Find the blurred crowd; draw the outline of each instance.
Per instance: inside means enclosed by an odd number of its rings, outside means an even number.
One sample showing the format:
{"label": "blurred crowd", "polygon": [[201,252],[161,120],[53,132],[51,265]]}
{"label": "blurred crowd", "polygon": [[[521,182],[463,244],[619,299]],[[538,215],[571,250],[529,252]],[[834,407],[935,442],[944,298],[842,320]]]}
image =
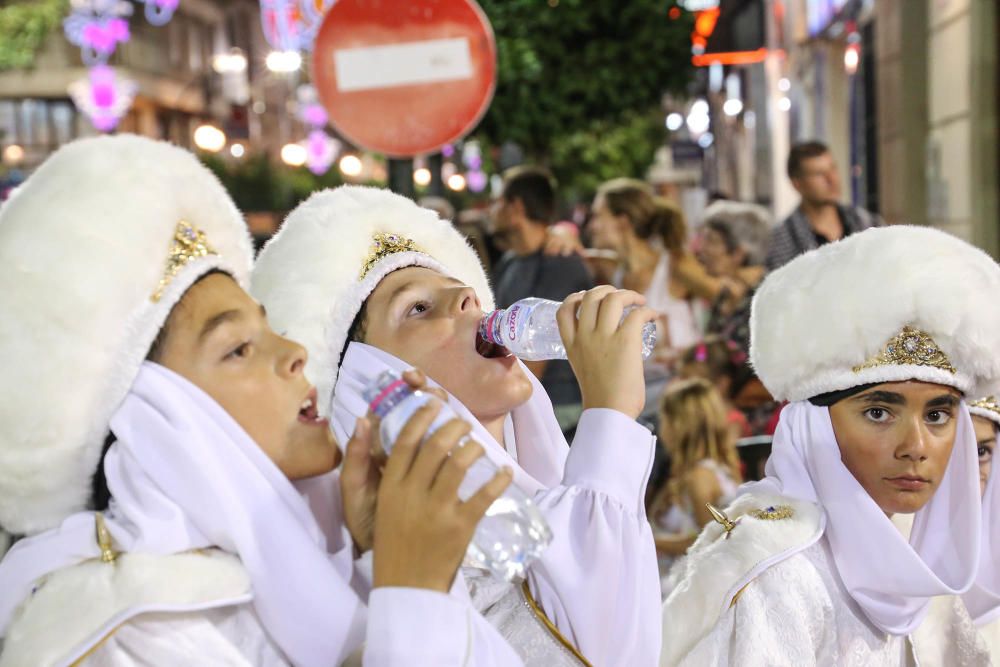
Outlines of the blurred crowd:
{"label": "blurred crowd", "polygon": [[[642,180],[619,178],[602,183],[591,203],[561,211],[558,185],[547,169],[531,166],[516,167],[504,173],[503,189],[488,211],[466,211],[457,215],[445,199],[427,198],[419,203],[454,221],[471,242],[491,274],[498,308],[528,296],[561,301],[573,293],[604,283],[640,292],[658,313],[657,345],[645,368],[647,396],[641,420],[657,434],[660,443],[647,492],[647,511],[653,524],[663,575],[711,518],[704,504],[727,505],[741,482],[762,478],[780,408],[754,373],[749,357],[751,305],[755,291],[767,274],[802,253],[882,222],[864,209],[844,205],[837,166],[827,146],[815,141],[794,145],[787,159],[787,174],[802,201],[785,220],[775,220],[769,210],[757,204],[731,200],[716,192],[698,220],[687,220],[678,203]],[[581,412],[581,395],[567,361],[528,362],[550,395],[561,427],[570,441]]]}

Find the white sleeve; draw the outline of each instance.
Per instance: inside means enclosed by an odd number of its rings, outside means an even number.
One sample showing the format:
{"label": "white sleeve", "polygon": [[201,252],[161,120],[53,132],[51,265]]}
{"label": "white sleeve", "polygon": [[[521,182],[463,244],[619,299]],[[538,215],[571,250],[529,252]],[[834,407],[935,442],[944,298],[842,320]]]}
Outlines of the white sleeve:
{"label": "white sleeve", "polygon": [[370,597],[364,663],[365,667],[441,667],[522,667],[522,661],[506,641],[466,600],[440,592],[411,588],[381,587],[373,590]]}
{"label": "white sleeve", "polygon": [[655,439],[648,430],[618,411],[607,409],[588,409],[582,414],[566,464],[562,485],[537,494],[535,500],[551,525],[553,542],[528,572],[529,587],[538,604],[563,635],[594,665],[641,667],[657,664],[661,641],[661,609],[659,576],[654,544],[644,507],[644,494],[653,459]]}

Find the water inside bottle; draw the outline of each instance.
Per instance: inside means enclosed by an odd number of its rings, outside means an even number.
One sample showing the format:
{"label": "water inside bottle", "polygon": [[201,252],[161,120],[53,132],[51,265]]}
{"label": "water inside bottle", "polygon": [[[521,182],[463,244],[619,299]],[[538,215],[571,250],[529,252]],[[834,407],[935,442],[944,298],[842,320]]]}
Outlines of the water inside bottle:
{"label": "water inside bottle", "polygon": [[526,497],[519,499],[501,495],[491,506],[477,528],[476,533],[467,551],[466,562],[489,571],[495,576],[509,581],[524,578],[528,565],[541,555],[552,539],[551,531],[535,504]]}

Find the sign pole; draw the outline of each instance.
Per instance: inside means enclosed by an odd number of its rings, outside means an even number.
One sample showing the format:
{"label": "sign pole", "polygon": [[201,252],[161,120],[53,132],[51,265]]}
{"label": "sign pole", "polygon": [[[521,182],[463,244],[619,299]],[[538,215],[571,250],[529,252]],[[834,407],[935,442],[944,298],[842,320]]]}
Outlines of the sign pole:
{"label": "sign pole", "polygon": [[388,160],[388,172],[389,188],[396,193],[413,199],[415,195],[413,176],[413,160],[408,158],[392,158]]}

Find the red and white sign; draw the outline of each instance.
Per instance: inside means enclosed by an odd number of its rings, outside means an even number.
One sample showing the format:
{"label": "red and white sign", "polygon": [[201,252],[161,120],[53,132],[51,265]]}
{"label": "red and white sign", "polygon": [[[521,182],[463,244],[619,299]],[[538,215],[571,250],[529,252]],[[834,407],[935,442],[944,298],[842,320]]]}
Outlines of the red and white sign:
{"label": "red and white sign", "polygon": [[407,157],[436,152],[443,146],[461,138],[475,127],[489,106],[495,88],[496,70],[496,46],[492,29],[483,11],[473,0],[338,0],[327,14],[317,36],[313,57],[313,80],[332,125],[352,144],[393,157]]}

